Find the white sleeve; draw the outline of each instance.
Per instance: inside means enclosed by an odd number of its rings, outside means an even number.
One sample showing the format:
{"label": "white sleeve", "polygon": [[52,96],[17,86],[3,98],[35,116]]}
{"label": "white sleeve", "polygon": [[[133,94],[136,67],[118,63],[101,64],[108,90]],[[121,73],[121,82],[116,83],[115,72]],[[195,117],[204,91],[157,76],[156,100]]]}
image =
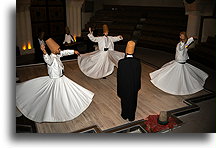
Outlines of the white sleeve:
{"label": "white sleeve", "polygon": [[100,38],[101,37],[95,37],[94,38],[93,33],[90,33],[87,35],[92,42],[99,42]]}
{"label": "white sleeve", "polygon": [[60,51],[60,57],[71,55],[75,54],[74,53],[74,50],[62,50],[64,51]]}
{"label": "white sleeve", "polygon": [[186,47],[191,44],[194,40],[193,37],[190,37],[187,41],[186,45],[185,43]]}
{"label": "white sleeve", "polygon": [[44,61],[49,65],[51,65],[53,63],[53,59],[47,54],[45,54],[44,56],[43,54]]}
{"label": "white sleeve", "polygon": [[111,37],[112,42],[116,42],[124,39],[122,38],[124,37],[118,36],[114,36],[116,37]]}

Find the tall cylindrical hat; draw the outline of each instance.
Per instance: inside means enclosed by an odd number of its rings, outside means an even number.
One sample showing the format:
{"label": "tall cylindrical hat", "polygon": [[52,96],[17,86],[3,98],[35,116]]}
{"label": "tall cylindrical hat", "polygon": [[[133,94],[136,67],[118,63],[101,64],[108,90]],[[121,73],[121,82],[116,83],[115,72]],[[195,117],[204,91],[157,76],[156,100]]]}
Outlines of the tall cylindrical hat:
{"label": "tall cylindrical hat", "polygon": [[126,48],[126,54],[133,54],[134,53],[135,43],[135,42],[131,40],[132,41],[128,41]]}
{"label": "tall cylindrical hat", "polygon": [[108,25],[106,24],[104,24],[103,27],[103,33],[108,33],[109,31]]}
{"label": "tall cylindrical hat", "polygon": [[50,39],[46,40],[46,43],[49,48],[50,49],[52,53],[54,53],[58,52],[58,51],[60,47],[52,38],[48,38]]}

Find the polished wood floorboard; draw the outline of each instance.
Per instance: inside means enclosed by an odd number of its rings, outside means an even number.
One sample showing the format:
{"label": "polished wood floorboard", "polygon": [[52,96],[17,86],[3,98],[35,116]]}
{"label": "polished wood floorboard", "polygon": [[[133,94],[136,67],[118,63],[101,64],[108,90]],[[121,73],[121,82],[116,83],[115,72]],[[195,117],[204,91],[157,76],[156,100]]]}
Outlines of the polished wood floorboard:
{"label": "polished wood floorboard", "polygon": [[[121,109],[120,104],[120,100],[116,93],[116,68],[113,74],[107,77],[107,79],[100,79],[96,80],[88,77],[83,74],[80,70],[77,64],[76,60],[72,61],[67,61],[63,62],[65,67],[65,75],[73,81],[95,93],[93,100],[89,107],[79,116],[73,120],[67,122],[51,123],[36,123],[37,129],[39,133],[68,133],[88,127],[94,125],[96,125],[103,130],[115,127],[129,122],[130,121],[123,120],[120,115]],[[155,87],[150,81],[149,73],[156,69],[152,67],[143,63],[142,64],[142,83],[141,89],[138,96],[138,104],[136,114],[136,120],[145,119],[148,115],[157,114],[161,111],[166,111],[175,109],[180,108],[187,105],[182,101],[185,99],[203,95],[209,93],[207,90],[204,90],[192,95],[180,96],[171,95],[164,92]],[[17,72],[17,76],[19,76],[21,82],[22,82],[38,77],[47,75],[47,69],[45,64],[39,65],[20,67],[16,68]]]}

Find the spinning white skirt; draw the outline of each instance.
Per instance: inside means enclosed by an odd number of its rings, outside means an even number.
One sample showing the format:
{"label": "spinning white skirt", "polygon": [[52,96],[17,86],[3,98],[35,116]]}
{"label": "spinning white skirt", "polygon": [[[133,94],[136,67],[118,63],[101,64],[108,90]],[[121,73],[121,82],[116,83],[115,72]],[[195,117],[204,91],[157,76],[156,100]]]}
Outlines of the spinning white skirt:
{"label": "spinning white skirt", "polygon": [[104,51],[99,50],[90,53],[82,54],[79,56],[78,57],[78,64],[80,69],[83,73],[89,77],[96,79],[102,78],[107,76],[111,74],[114,70],[114,66],[116,66],[117,68],[118,62],[119,60],[125,57],[125,53],[112,50]]}
{"label": "spinning white skirt", "polygon": [[90,104],[94,95],[92,92],[82,87],[71,80],[64,76],[56,79],[52,79],[48,76],[36,78],[16,85],[16,104],[21,113],[25,116],[31,120],[38,122],[62,122],[74,119],[82,113]]}
{"label": "spinning white skirt", "polygon": [[208,76],[208,74],[207,74],[201,70],[187,63],[183,64],[181,64],[173,60],[173,61],[170,62],[164,65],[160,69],[150,73],[151,81],[154,85],[165,92],[175,95],[187,95],[195,93],[203,89],[203,87]]}

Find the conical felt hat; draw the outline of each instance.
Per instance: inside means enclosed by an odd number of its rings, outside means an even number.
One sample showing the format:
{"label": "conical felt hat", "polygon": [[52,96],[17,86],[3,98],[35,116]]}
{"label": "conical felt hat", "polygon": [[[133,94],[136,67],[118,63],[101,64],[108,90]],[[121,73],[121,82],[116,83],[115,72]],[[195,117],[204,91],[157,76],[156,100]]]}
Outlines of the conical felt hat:
{"label": "conical felt hat", "polygon": [[109,31],[108,25],[106,24],[104,24],[103,27],[103,33],[108,33]]}
{"label": "conical felt hat", "polygon": [[134,41],[128,41],[126,48],[126,53],[129,54],[133,54],[134,53],[135,43]]}
{"label": "conical felt hat", "polygon": [[58,51],[60,47],[52,38],[48,38],[50,39],[46,40],[46,43],[49,48],[50,49],[52,53],[56,53]]}

